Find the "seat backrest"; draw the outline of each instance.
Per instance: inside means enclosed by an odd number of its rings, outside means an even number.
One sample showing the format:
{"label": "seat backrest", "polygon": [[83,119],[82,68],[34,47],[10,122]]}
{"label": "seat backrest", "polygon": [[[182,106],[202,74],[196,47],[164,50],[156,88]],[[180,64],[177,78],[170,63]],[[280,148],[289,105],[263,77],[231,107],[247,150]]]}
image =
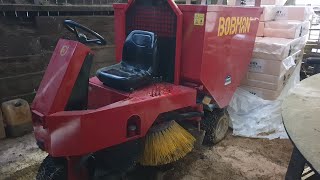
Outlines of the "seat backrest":
{"label": "seat backrest", "polygon": [[134,30],[128,35],[124,44],[122,55],[122,62],[124,62],[130,65],[140,69],[152,71],[149,73],[157,73],[158,69],[157,48],[157,39],[156,35],[152,32],[139,30]]}

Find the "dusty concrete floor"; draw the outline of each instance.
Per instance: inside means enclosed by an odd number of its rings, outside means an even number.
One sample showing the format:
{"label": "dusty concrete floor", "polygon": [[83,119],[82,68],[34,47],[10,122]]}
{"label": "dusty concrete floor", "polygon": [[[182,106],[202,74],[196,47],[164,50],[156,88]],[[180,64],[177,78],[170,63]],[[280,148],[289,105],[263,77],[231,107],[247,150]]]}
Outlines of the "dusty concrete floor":
{"label": "dusty concrete floor", "polygon": [[[254,139],[235,137],[229,133],[226,139],[214,147],[204,147],[198,150],[195,150],[183,159],[175,163],[172,169],[166,172],[165,179],[194,180],[256,180],[273,180],[283,179],[291,153],[292,146],[289,140],[277,140]],[[47,155],[36,147],[32,134],[15,139],[9,139],[0,141],[0,179],[25,180],[34,179],[38,167],[42,160]]]}
{"label": "dusty concrete floor", "polygon": [[284,178],[290,158],[293,146],[289,140],[277,139],[273,140],[261,139],[252,139],[232,136],[231,132],[224,140],[212,148],[206,147],[200,150],[196,150],[177,163],[173,169],[166,173],[167,179],[196,180],[259,180],[279,180]]}
{"label": "dusty concrete floor", "polygon": [[46,157],[46,153],[38,149],[38,148],[35,142],[33,134],[29,134],[15,139],[10,139],[0,140],[0,180],[7,179],[13,180],[17,179],[24,180],[29,180],[34,179],[38,168],[42,160]]}

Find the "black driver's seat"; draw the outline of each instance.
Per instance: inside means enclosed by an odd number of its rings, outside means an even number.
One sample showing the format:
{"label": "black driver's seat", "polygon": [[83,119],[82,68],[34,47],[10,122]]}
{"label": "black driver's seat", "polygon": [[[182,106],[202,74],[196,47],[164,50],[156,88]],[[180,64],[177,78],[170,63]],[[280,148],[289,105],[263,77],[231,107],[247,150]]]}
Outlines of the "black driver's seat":
{"label": "black driver's seat", "polygon": [[137,30],[133,30],[128,36],[124,44],[122,55],[122,60],[120,63],[110,66],[102,68],[97,71],[97,75],[98,79],[106,85],[113,88],[126,91],[130,91],[138,88],[152,82],[152,77],[156,75],[158,70],[157,47],[157,39],[156,35],[152,32]]}

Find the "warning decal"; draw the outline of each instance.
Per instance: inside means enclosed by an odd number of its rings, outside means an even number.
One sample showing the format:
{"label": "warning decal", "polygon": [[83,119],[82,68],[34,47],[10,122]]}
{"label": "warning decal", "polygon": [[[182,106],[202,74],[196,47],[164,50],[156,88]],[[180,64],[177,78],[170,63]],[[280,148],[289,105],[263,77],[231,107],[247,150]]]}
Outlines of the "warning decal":
{"label": "warning decal", "polygon": [[194,25],[203,26],[204,24],[204,16],[206,16],[202,13],[195,13],[194,16]]}

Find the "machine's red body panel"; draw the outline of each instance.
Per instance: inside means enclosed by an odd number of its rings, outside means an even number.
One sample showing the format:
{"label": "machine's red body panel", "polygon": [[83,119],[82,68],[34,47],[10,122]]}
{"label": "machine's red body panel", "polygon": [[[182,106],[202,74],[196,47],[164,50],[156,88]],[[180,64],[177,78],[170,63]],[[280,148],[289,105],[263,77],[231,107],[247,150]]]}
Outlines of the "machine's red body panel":
{"label": "machine's red body panel", "polygon": [[[179,75],[175,74],[175,78],[180,84],[195,83],[199,86],[203,85],[206,91],[211,94],[215,101],[221,108],[227,106],[246,71],[251,58],[252,53],[260,16],[263,10],[258,7],[246,7],[224,6],[211,5],[207,6],[201,5],[178,5],[178,9],[182,12],[182,32],[181,47],[177,42],[176,49],[181,49],[181,59],[176,57],[176,65],[175,69],[179,69]],[[130,0],[130,4],[114,4],[116,22],[115,29],[122,29],[122,31],[116,31],[117,45],[116,53],[118,59],[121,59],[122,48],[125,34],[125,18],[126,10],[134,3]],[[219,34],[219,21],[221,17],[231,20],[240,18],[241,22],[237,26],[239,29],[232,33]],[[203,25],[195,24],[196,15],[203,15]],[[239,31],[240,28],[248,28],[248,30]],[[177,34],[180,27],[181,26],[177,26]],[[228,22],[223,23],[228,25]]]}
{"label": "machine's red body panel", "polygon": [[[204,43],[205,45],[203,55],[203,61],[201,73],[201,79],[206,88],[213,96],[220,107],[224,107],[228,105],[236,89],[247,72],[248,66],[251,59],[256,35],[259,22],[258,18],[261,13],[261,9],[255,8],[241,8],[236,11],[234,11],[225,7],[217,8],[212,7],[212,11],[208,12],[207,17],[215,17],[218,13],[225,17],[229,16],[234,17],[249,16],[251,22],[250,25],[250,29],[248,33],[231,35],[227,35],[222,38],[218,37],[217,19],[207,19],[211,25],[211,21],[215,22],[213,29],[206,28],[205,40]],[[214,49],[211,44],[216,44]],[[214,82],[211,77],[215,77]],[[229,85],[228,78],[230,78],[230,83]]]}
{"label": "machine's red body panel", "polygon": [[[98,79],[94,77],[90,80],[89,103],[89,109],[80,111],[62,111],[48,115],[45,119],[46,125],[45,129],[41,124],[34,124],[36,138],[44,141],[46,149],[51,156],[74,156],[86,154],[90,152],[94,152],[101,149],[112,146],[131,140],[139,138],[144,136],[159,114],[170,111],[194,105],[196,97],[196,90],[186,87],[163,83],[157,85],[156,89],[161,93],[153,97],[152,93],[155,89],[155,84],[129,94],[114,91],[114,90],[104,86]],[[139,116],[141,121],[138,125],[139,133],[133,137],[127,137],[127,127],[128,119],[132,116]]]}
{"label": "machine's red body panel", "polygon": [[[180,5],[179,7],[184,14],[182,51],[181,64],[181,78],[185,81],[190,81],[204,85],[205,89],[210,93],[221,108],[227,106],[245,74],[252,55],[253,48],[259,21],[259,17],[261,13],[261,9],[256,7],[246,8],[227,6],[216,6],[212,5],[206,6],[200,6]],[[226,34],[219,36],[219,20],[221,17],[228,18],[234,18],[242,17],[249,18],[250,23],[249,31],[240,33],[230,33],[231,30]],[[194,25],[194,20],[195,14],[204,14],[204,25]]]}
{"label": "machine's red body panel", "polygon": [[129,3],[125,4],[115,4],[113,5],[114,11],[114,21],[115,37],[116,53],[115,55],[117,62],[120,62],[122,58],[122,51],[123,47],[126,37],[126,27],[125,29],[126,23],[125,25],[126,19],[125,21],[126,15],[126,11],[129,6],[131,2],[130,0]]}
{"label": "machine's red body panel", "polygon": [[182,52],[183,52],[181,57],[182,61],[181,66],[181,75],[182,81],[190,81],[201,85],[200,77],[201,73],[201,68],[203,53],[205,29],[204,26],[194,26],[194,14],[198,12],[203,13],[207,12],[207,6],[181,6],[180,4],[179,8],[180,7],[183,12],[183,29]]}
{"label": "machine's red body panel", "polygon": [[47,69],[38,89],[37,93],[33,102],[31,108],[44,115],[46,115],[57,112],[63,111],[69,99],[72,89],[77,78],[83,62],[88,53],[91,51],[88,47],[78,42],[60,39],[54,51]]}

